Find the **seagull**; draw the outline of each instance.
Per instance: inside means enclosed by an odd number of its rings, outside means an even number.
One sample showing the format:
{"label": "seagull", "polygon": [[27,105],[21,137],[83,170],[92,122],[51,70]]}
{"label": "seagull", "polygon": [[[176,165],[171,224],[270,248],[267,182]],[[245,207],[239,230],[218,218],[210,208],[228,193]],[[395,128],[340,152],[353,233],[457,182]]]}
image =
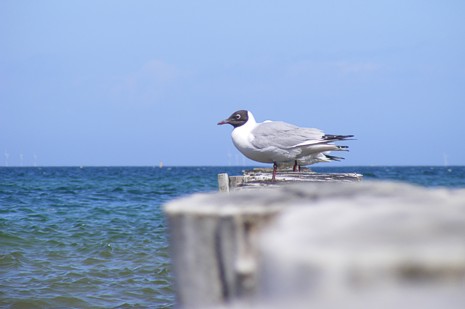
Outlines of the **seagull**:
{"label": "seagull", "polygon": [[234,128],[231,135],[233,143],[238,150],[245,156],[251,160],[263,163],[273,163],[273,168],[272,181],[275,181],[278,164],[294,164],[294,172],[301,165],[309,165],[317,162],[326,161],[337,161],[343,159],[339,157],[329,156],[326,152],[333,151],[347,151],[349,147],[335,145],[334,142],[352,139],[353,135],[337,135],[325,134],[322,130],[314,128],[303,128],[295,125],[280,121],[265,121],[261,123],[257,123],[252,113],[246,110],[238,110],[228,118],[219,122],[218,125],[230,124]]}

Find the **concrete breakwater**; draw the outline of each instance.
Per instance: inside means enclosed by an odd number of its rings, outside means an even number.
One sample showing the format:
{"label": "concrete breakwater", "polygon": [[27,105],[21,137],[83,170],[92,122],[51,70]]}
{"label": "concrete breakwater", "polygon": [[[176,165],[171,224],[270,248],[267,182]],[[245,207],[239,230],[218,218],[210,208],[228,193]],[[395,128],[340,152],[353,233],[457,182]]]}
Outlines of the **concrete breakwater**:
{"label": "concrete breakwater", "polygon": [[260,189],[266,187],[271,188],[293,183],[316,182],[353,182],[362,181],[363,175],[355,173],[316,173],[307,168],[303,168],[301,172],[294,172],[290,169],[279,170],[276,175],[276,182],[271,182],[272,169],[268,168],[255,168],[251,170],[244,170],[242,176],[229,176],[228,174],[224,173],[218,175],[218,181],[219,191],[224,192],[245,190]]}
{"label": "concrete breakwater", "polygon": [[165,207],[170,236],[170,243],[178,306],[182,308],[412,308],[463,308],[465,304],[465,190],[429,189],[404,184],[384,182],[363,182],[359,183],[306,183],[274,188],[226,193],[198,194],[168,203]]}

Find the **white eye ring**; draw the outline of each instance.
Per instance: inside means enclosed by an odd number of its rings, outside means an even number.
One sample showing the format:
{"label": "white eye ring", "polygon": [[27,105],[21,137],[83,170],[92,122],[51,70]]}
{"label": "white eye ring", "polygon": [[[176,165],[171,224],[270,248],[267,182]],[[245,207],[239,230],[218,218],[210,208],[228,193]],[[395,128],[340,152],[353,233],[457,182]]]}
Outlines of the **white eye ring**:
{"label": "white eye ring", "polygon": [[241,119],[241,115],[240,114],[236,114],[235,117],[237,120]]}

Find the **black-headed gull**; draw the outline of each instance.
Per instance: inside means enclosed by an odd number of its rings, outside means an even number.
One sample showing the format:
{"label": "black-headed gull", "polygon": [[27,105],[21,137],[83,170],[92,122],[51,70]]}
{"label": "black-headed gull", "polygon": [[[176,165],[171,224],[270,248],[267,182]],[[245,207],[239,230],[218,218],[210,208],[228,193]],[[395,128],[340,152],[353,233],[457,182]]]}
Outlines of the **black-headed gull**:
{"label": "black-headed gull", "polygon": [[235,112],[228,118],[218,123],[218,125],[229,124],[233,126],[232,136],[232,140],[237,149],[248,158],[255,161],[265,163],[273,163],[273,173],[272,180],[275,180],[278,163],[294,164],[294,170],[301,165],[308,165],[319,162],[339,160],[343,158],[328,155],[327,152],[347,150],[348,146],[337,146],[333,142],[350,139],[354,135],[329,135],[318,129],[312,128],[303,128],[281,121],[266,121],[261,123],[257,123],[252,113],[246,110],[240,110]]}

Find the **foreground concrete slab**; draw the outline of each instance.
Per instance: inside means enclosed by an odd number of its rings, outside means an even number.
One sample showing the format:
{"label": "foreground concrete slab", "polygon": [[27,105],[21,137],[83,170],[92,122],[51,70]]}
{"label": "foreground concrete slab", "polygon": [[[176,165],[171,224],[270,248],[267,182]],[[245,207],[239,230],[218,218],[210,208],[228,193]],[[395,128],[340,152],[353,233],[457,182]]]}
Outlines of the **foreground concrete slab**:
{"label": "foreground concrete slab", "polygon": [[211,194],[199,194],[171,202],[165,206],[169,229],[178,306],[184,308],[397,308],[463,308],[465,301],[465,190],[429,189],[404,184],[384,182],[361,182],[357,183],[308,183],[271,189]]}

